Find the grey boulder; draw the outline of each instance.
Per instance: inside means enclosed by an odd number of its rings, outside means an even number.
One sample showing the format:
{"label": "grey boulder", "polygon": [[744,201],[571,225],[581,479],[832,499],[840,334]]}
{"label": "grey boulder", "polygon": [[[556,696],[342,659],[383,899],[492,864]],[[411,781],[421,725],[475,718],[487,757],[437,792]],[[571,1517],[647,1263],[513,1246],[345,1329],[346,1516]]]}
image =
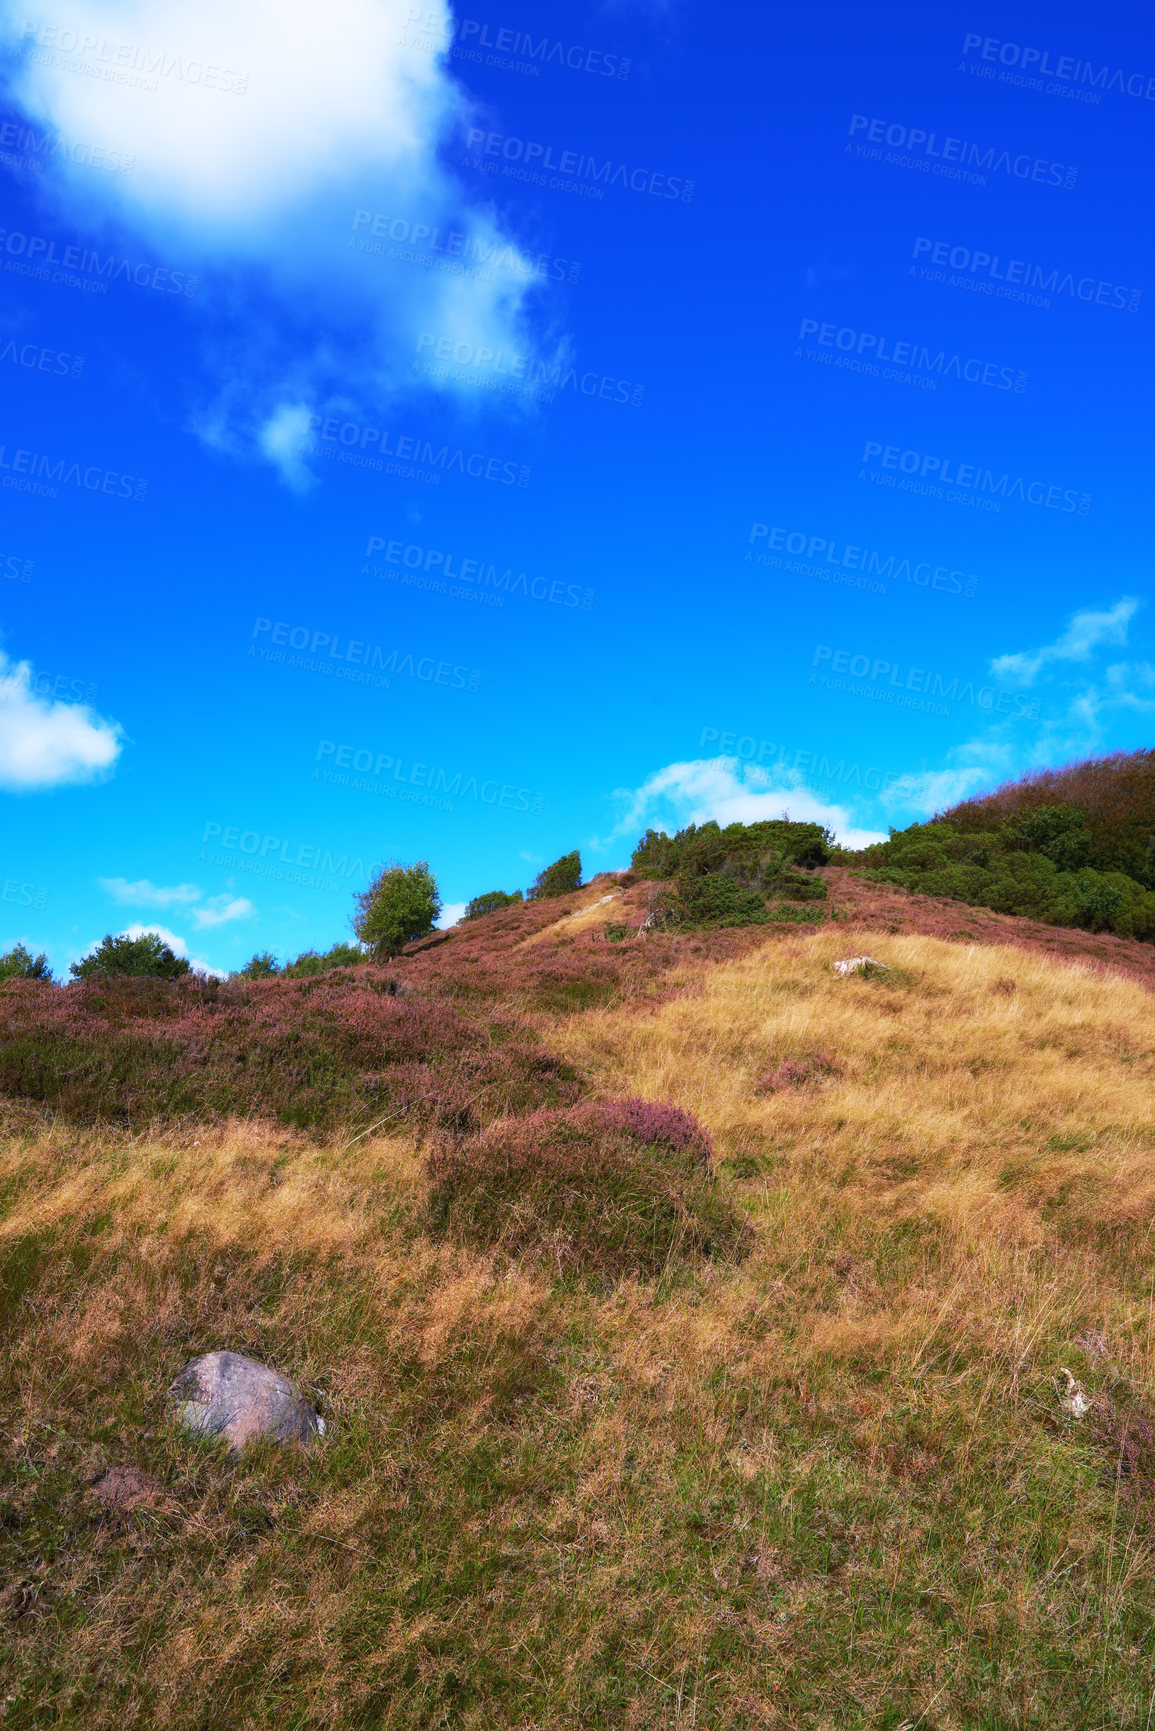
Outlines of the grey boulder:
{"label": "grey boulder", "polygon": [[186,1365],[168,1388],[168,1399],[178,1422],[197,1435],[224,1437],[237,1452],[256,1437],[268,1436],[281,1443],[307,1443],[325,1432],[324,1420],[306,1403],[293,1382],[257,1361],[227,1350],[205,1354]]}

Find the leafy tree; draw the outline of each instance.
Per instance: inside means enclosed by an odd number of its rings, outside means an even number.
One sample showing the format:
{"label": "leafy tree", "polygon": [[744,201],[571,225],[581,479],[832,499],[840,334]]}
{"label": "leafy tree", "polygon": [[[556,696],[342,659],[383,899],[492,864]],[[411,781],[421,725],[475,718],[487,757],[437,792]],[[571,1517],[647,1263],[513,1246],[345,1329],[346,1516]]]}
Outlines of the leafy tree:
{"label": "leafy tree", "polygon": [[45,953],[34,958],[24,945],[18,943],[8,952],[0,957],[0,980],[11,978],[21,978],[51,981],[53,977]]}
{"label": "leafy tree", "polygon": [[239,979],[252,980],[271,977],[279,974],[279,966],[272,952],[256,952],[242,968],[237,971],[234,977]]}
{"label": "leafy tree", "polygon": [[352,922],[356,935],[377,960],[396,956],[406,944],[431,932],[443,906],[437,885],[426,861],[418,861],[410,867],[393,861],[383,867],[367,888],[356,895],[357,909]]}
{"label": "leafy tree", "polygon": [[543,869],[528,892],[528,900],[549,899],[570,893],[581,887],[581,868],[580,851],[574,850]]}
{"label": "leafy tree", "polygon": [[499,889],[476,896],[468,902],[462,920],[472,920],[522,901],[522,891],[506,892]]}
{"label": "leafy tree", "polygon": [[303,952],[293,960],[287,963],[282,971],[282,977],[307,977],[338,968],[360,965],[366,961],[365,951],[358,945],[337,942],[325,953],[310,950]]}
{"label": "leafy tree", "polygon": [[191,965],[188,960],[177,956],[157,933],[144,933],[136,937],[106,935],[98,947],[80,961],[71,964],[70,973],[78,979],[88,979],[102,975],[116,975],[168,979],[174,979],[191,972]]}

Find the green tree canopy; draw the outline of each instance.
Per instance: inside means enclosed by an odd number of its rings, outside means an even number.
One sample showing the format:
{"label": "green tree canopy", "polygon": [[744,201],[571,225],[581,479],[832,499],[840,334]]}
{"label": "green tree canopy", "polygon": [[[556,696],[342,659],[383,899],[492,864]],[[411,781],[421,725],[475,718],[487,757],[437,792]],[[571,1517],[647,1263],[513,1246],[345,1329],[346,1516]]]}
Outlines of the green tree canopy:
{"label": "green tree canopy", "polygon": [[124,934],[114,936],[109,933],[91,953],[69,967],[71,974],[78,979],[87,979],[104,974],[154,978],[173,979],[189,973],[192,967],[188,960],[177,956],[158,934],[147,932],[135,937]]}
{"label": "green tree canopy", "polygon": [[53,978],[45,953],[33,957],[24,945],[18,943],[8,952],[0,956],[0,980],[11,978],[25,978],[49,981]]}
{"label": "green tree canopy", "polygon": [[567,894],[581,887],[581,867],[580,852],[575,850],[542,869],[528,893],[528,899],[546,899]]}
{"label": "green tree canopy", "polygon": [[357,908],[352,923],[355,934],[376,959],[386,959],[398,954],[406,944],[431,932],[442,907],[438,886],[425,860],[408,866],[393,861],[383,867],[365,890],[356,895]]}

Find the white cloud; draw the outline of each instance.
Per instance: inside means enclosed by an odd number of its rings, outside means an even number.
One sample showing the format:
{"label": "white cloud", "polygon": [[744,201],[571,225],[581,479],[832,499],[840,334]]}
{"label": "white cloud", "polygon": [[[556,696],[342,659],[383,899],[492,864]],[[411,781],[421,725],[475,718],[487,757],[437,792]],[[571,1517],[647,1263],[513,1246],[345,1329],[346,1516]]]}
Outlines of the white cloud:
{"label": "white cloud", "polygon": [[437,929],[447,929],[458,924],[463,917],[468,903],[464,902],[443,905],[441,914],[436,923]]}
{"label": "white cloud", "polygon": [[131,881],[119,877],[97,880],[101,887],[120,905],[162,908],[199,901],[203,893],[197,885],[188,883],[171,886],[159,886],[146,879]]}
{"label": "white cloud", "polygon": [[257,910],[249,899],[244,897],[231,897],[225,892],[208,900],[203,906],[195,907],[191,910],[191,917],[199,930],[211,929],[231,921],[254,917]]}
{"label": "white cloud", "polygon": [[148,879],[129,881],[121,877],[97,880],[103,888],[119,905],[162,908],[188,905],[193,921],[199,930],[212,929],[230,921],[255,917],[257,910],[248,898],[223,892],[202,902],[204,891],[197,885],[190,883],[168,886],[155,885]]}
{"label": "white cloud", "polygon": [[0,649],[0,786],[10,791],[28,791],[97,780],[117,761],[124,740],[119,724],[102,717],[88,706],[62,703],[37,693],[32,689],[32,671],[29,662],[14,662]]}
{"label": "white cloud", "polygon": [[1031,685],[1045,666],[1058,662],[1087,662],[1101,646],[1119,646],[1126,643],[1130,622],[1142,604],[1136,597],[1123,597],[1110,609],[1097,611],[1089,609],[1074,614],[1065,630],[1055,642],[1032,651],[1024,651],[997,657],[991,663],[992,674],[999,678]]}
{"label": "white cloud", "polygon": [[[0,40],[17,50],[7,80],[13,101],[37,124],[71,141],[122,153],[132,172],[106,173],[60,154],[41,177],[41,187],[109,249],[151,248],[165,267],[210,278],[184,307],[191,314],[215,295],[211,385],[188,413],[192,429],[220,450],[271,463],[292,489],[311,484],[300,435],[308,415],[342,413],[361,424],[380,426],[400,395],[448,391],[472,414],[485,402],[532,413],[524,402],[415,371],[416,341],[421,330],[509,354],[542,352],[529,327],[528,305],[542,285],[518,267],[454,271],[428,269],[394,253],[425,252],[430,235],[456,230],[466,244],[508,246],[484,189],[473,193],[446,165],[447,148],[476,118],[471,98],[453,81],[445,54],[424,51],[406,40],[411,0],[332,0],[321,10],[310,0],[54,0],[41,12],[16,0],[0,0]],[[423,28],[449,44],[452,21],[447,0],[422,0]],[[206,87],[205,67],[248,76],[243,90]],[[516,253],[540,252],[543,237],[526,228],[515,240]],[[395,232],[362,251],[377,215]],[[104,76],[119,51],[134,86]]]}
{"label": "white cloud", "polygon": [[627,810],[607,841],[626,835],[635,836],[656,820],[681,826],[714,820],[723,826],[733,822],[749,823],[788,816],[793,820],[812,822],[831,828],[844,847],[859,848],[887,839],[885,833],[856,828],[844,807],[827,803],[808,791],[792,772],[770,771],[729,756],[670,764],[656,772],[637,790],[618,790],[615,797],[627,802]]}

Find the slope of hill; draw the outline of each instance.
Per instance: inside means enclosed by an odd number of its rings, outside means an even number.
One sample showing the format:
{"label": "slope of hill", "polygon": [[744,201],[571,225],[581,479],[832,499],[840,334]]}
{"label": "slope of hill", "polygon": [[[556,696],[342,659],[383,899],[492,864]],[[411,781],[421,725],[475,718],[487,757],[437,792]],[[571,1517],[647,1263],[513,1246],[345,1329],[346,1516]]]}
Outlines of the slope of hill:
{"label": "slope of hill", "polygon": [[[829,867],[826,923],[638,936],[654,886],[605,880],[551,904],[522,904],[414,946],[389,967],[224,988],[194,1004],[181,984],[89,1001],[67,1026],[36,981],[0,984],[8,1097],[0,1165],[0,1252],[4,1305],[1,1694],[11,1726],[717,1727],[1143,1725],[1155,1683],[1148,1633],[1155,1610],[1155,1405],[1149,1236],[1155,1193],[1155,950],[1131,939],[1056,929],[893,889]],[[248,1353],[297,1378],[328,1421],[325,1440],[305,1453],[258,1445],[237,1459],[182,1437],[164,1417],[163,1390],[187,1359],[221,1346]],[[141,1468],[142,1499],[118,1511],[89,1488],[113,1464]],[[830,964],[866,950],[889,971],[842,979]],[[534,1150],[558,1182],[534,1189]],[[119,1088],[116,1125],[94,1109]],[[1068,1372],[1088,1405],[1075,1417]]]}

